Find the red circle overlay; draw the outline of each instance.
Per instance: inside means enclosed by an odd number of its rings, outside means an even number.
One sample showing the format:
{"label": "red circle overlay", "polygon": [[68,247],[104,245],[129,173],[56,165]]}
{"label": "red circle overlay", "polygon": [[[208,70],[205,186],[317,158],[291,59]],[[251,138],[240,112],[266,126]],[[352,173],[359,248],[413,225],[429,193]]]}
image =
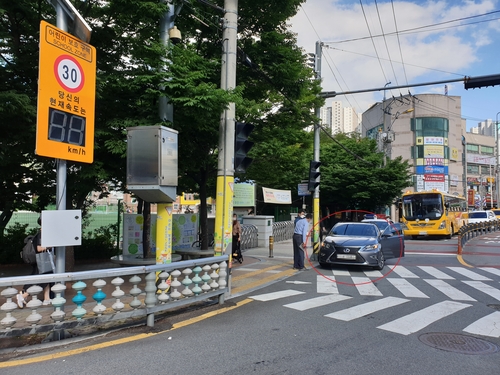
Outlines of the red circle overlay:
{"label": "red circle overlay", "polygon": [[[308,242],[312,232],[314,231],[315,227],[319,225],[319,228],[321,228],[321,222],[333,216],[347,212],[358,212],[366,214],[371,214],[378,215],[372,212],[361,210],[346,210],[333,213],[323,218],[317,223],[314,226],[309,232],[307,236],[305,249],[305,253],[308,262],[311,267],[317,274],[330,281],[337,284],[352,286],[369,284],[374,283],[388,276],[399,264],[401,260],[401,256],[403,253],[403,243],[401,238],[400,243],[400,255],[396,263],[390,268],[388,272],[377,278],[366,282],[360,283],[353,283],[341,282],[331,278],[322,273],[321,271],[312,264],[309,254],[307,250],[307,242]],[[363,265],[359,267],[364,267]],[[354,267],[355,265],[351,266]]]}
{"label": "red circle overlay", "polygon": [[[54,67],[54,74],[57,81],[62,88],[69,92],[74,93],[78,92],[84,87],[85,77],[84,72],[82,67],[78,60],[73,57],[69,55],[61,55],[55,60]],[[69,60],[75,64],[79,70],[79,72],[81,75],[81,82],[77,87],[73,88],[69,87],[60,79],[58,69],[59,65],[62,60]]]}

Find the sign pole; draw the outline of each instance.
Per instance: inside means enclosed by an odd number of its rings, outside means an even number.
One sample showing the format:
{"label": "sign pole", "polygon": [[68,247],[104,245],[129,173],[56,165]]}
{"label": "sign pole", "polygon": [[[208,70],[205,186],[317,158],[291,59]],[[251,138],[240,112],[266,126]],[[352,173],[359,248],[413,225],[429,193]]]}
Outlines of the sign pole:
{"label": "sign pole", "polygon": [[[60,159],[56,159],[57,170],[56,201],[56,210],[66,210],[66,197],[67,175],[67,164],[66,160]],[[65,245],[60,247],[56,247],[56,273],[65,273],[66,253],[66,249]],[[64,31],[68,32],[67,20],[62,6],[58,1],[56,9],[57,19],[56,23],[58,28]]]}

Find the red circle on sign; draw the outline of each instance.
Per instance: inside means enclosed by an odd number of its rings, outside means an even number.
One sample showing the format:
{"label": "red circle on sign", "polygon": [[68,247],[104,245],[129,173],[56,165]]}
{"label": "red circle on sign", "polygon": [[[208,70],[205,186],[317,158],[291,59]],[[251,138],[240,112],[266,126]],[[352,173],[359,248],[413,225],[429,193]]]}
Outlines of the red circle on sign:
{"label": "red circle on sign", "polygon": [[79,62],[73,57],[69,55],[61,55],[55,60],[54,67],[54,74],[57,81],[62,88],[69,92],[74,93],[79,92],[83,88],[85,80],[83,69]]}

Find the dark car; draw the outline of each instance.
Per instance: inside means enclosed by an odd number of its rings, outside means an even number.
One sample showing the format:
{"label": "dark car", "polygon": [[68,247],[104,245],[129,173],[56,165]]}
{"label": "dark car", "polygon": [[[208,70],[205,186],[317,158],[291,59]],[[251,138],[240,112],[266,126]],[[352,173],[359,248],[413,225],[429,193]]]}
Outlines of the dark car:
{"label": "dark car", "polygon": [[385,227],[382,231],[373,223],[367,222],[340,222],[333,227],[324,240],[320,249],[318,258],[320,266],[325,268],[331,265],[353,265],[370,266],[380,270],[384,269],[385,259],[395,258],[404,256],[404,236],[400,223],[391,223]]}

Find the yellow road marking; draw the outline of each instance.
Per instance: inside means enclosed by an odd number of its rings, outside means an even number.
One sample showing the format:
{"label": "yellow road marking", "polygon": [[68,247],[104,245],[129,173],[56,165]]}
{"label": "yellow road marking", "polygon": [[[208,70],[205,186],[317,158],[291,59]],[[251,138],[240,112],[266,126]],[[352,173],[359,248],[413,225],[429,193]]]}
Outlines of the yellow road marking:
{"label": "yellow road marking", "polygon": [[75,349],[57,353],[30,358],[0,363],[0,368],[5,368],[28,364],[30,364],[62,358],[83,353],[94,351],[100,349],[140,340],[147,338],[187,326],[226,312],[230,311],[253,301],[252,299],[246,299],[239,302],[234,306],[230,306],[201,315],[175,324],[170,329],[155,333],[145,333],[101,343],[88,346],[83,348]]}
{"label": "yellow road marking", "polygon": [[[292,262],[288,262],[273,266],[272,266],[259,270],[248,272],[244,272],[244,273],[237,276],[233,276],[231,280],[235,281],[258,275],[278,268],[282,268],[283,266],[292,265]],[[244,270],[243,268],[242,271]]]}
{"label": "yellow road marking", "polygon": [[463,265],[467,267],[474,268],[474,266],[470,265],[464,261],[462,255],[457,255],[457,258],[459,262]]}
{"label": "yellow road marking", "polygon": [[293,275],[297,271],[293,269],[289,269],[289,270],[284,271],[255,281],[241,286],[236,288],[231,289],[231,294],[236,294],[248,289],[252,289],[263,284],[268,283],[277,279]]}

